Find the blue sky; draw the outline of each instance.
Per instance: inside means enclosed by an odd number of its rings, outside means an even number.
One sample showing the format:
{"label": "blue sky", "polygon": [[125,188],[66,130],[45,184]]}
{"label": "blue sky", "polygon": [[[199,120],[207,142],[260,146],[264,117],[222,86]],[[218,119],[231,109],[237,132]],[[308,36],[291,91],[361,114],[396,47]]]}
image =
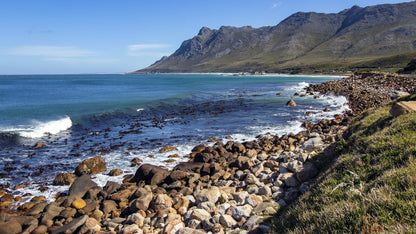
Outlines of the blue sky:
{"label": "blue sky", "polygon": [[388,3],[397,3],[405,1],[385,0],[325,0],[321,1],[303,0],[213,0],[207,1],[185,0],[71,0],[67,1],[53,0],[0,0],[0,74],[57,74],[92,73],[121,73],[133,71],[148,66],[164,55],[168,55],[174,52],[182,42],[195,36],[201,27],[205,26],[217,30],[221,25],[232,26],[249,26],[258,27],[275,25],[297,11],[310,11],[330,13],[336,13],[354,5],[365,6]]}

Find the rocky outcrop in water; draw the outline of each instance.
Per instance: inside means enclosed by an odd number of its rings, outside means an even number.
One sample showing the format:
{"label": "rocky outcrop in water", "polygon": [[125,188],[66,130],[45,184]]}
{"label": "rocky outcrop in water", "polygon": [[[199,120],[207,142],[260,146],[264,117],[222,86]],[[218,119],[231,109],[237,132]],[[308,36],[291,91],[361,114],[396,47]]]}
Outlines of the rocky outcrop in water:
{"label": "rocky outcrop in water", "polygon": [[355,113],[359,113],[366,109],[385,105],[402,95],[411,94],[416,92],[416,80],[408,77],[400,76],[393,74],[363,73],[357,74],[338,80],[326,82],[321,84],[311,85],[307,88],[307,92],[310,93],[318,92],[322,94],[331,94],[345,96],[348,100],[348,105]]}

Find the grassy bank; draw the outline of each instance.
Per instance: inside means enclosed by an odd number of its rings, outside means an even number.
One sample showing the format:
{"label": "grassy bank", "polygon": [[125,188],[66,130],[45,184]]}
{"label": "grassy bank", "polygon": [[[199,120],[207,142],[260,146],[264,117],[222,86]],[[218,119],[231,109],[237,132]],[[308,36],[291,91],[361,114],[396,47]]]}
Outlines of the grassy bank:
{"label": "grassy bank", "polygon": [[[338,142],[333,152],[317,156],[321,166],[321,173],[311,186],[311,190],[302,196],[299,200],[280,212],[269,220],[273,232],[279,233],[320,232],[349,232],[415,232],[416,226],[416,113],[404,115],[394,118],[389,114],[390,105],[381,108],[368,110],[354,120],[344,134],[344,139]],[[406,99],[416,100],[415,96]]]}

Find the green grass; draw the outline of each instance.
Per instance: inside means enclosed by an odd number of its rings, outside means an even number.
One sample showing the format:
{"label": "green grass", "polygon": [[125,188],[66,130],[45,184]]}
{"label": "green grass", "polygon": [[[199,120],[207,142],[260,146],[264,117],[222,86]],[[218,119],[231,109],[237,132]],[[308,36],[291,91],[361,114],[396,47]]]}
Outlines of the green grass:
{"label": "green grass", "polygon": [[[416,114],[408,114],[393,118],[388,114],[389,106],[367,111],[357,118],[344,134],[345,140],[340,141],[337,146],[337,151],[331,154],[317,156],[322,173],[311,186],[312,189],[302,196],[299,200],[280,212],[274,217],[268,221],[274,233],[320,233],[391,232],[395,233],[416,232]],[[413,95],[407,99],[416,99]]]}

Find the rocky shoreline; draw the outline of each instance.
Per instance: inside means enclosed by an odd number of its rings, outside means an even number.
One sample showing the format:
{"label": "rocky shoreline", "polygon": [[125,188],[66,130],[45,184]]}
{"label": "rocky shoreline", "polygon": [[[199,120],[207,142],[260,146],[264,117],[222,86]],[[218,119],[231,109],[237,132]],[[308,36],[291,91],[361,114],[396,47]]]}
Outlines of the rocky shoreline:
{"label": "rocky shoreline", "polygon": [[[307,191],[311,180],[319,173],[316,155],[338,141],[354,115],[368,108],[382,105],[391,101],[403,92],[414,93],[416,85],[414,80],[387,75],[362,74],[309,87],[304,95],[321,93],[326,94],[330,93],[347,96],[352,112],[337,115],[331,120],[323,120],[316,124],[304,122],[304,126],[307,130],[299,133],[281,136],[258,136],[257,140],[240,143],[231,141],[224,144],[218,140],[213,146],[197,145],[188,156],[189,162],[179,164],[171,171],[160,167],[147,164],[140,165],[135,174],[125,178],[121,185],[110,181],[102,188],[97,186],[91,179],[91,175],[106,170],[105,162],[100,156],[85,160],[77,167],[74,174],[66,173],[58,175],[53,184],[71,184],[68,194],[62,194],[56,198],[55,202],[47,203],[44,197],[34,197],[31,201],[18,206],[14,212],[7,208],[19,199],[6,192],[1,196],[0,233],[183,233],[239,233],[243,232],[262,233],[267,231],[268,227],[261,224],[264,216],[272,215]],[[174,147],[166,146],[164,151],[173,151]],[[119,174],[116,170],[110,173]]]}

